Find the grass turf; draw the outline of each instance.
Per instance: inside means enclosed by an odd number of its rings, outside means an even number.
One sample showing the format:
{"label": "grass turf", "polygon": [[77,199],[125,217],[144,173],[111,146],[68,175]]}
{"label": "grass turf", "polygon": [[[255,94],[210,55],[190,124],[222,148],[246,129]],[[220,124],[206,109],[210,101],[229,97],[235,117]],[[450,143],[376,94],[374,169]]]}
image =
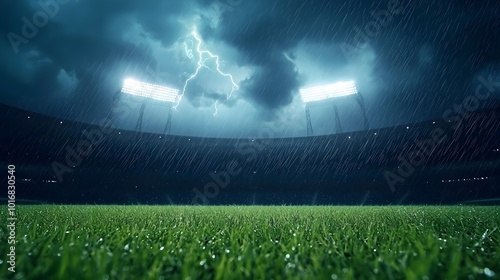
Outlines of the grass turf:
{"label": "grass turf", "polygon": [[[211,207],[91,206],[17,206],[16,274],[7,270],[7,228],[3,225],[0,232],[1,256],[0,279],[371,279],[453,279],[458,278],[481,279],[496,279],[500,273],[500,207],[251,207]],[[0,218],[6,222],[6,212],[2,211]]]}

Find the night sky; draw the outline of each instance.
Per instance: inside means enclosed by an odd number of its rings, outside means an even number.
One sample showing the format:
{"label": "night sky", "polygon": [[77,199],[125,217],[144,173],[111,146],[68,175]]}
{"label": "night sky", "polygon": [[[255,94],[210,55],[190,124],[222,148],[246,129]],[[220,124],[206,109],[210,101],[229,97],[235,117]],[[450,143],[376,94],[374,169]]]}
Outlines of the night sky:
{"label": "night sky", "polygon": [[[304,110],[299,94],[299,88],[341,81],[354,80],[365,98],[369,118],[373,127],[388,126],[441,117],[445,111],[475,92],[480,76],[487,80],[500,81],[500,2],[493,0],[471,1],[389,0],[375,1],[301,0],[280,1],[258,0],[139,1],[65,0],[5,0],[0,11],[0,62],[0,102],[17,107],[77,121],[97,123],[111,112],[113,96],[120,88],[124,79],[129,77],[182,89],[196,70],[199,59],[195,34],[201,39],[200,48],[220,57],[220,71],[232,75],[238,89],[231,94],[232,86],[230,78],[217,72],[215,59],[207,59],[199,74],[188,83],[183,98],[173,112],[172,134],[217,137],[252,137],[267,127],[284,124],[289,128],[274,136],[304,136],[306,132]],[[352,96],[338,100],[344,131],[362,130],[362,115]],[[326,102],[321,106],[312,108],[311,113],[315,134],[335,133],[331,102]],[[166,107],[148,106],[144,120],[144,131],[161,131],[167,116]],[[118,123],[119,127],[133,129],[139,110],[134,107],[127,118]],[[481,107],[487,107],[499,101],[500,94],[496,93]]]}

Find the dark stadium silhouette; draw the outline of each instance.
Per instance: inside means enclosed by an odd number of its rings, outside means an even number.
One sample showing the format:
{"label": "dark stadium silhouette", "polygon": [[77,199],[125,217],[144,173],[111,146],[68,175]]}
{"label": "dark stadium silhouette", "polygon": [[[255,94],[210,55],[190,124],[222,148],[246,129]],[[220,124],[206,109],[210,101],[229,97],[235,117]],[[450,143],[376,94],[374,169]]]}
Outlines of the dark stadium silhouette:
{"label": "dark stadium silhouette", "polygon": [[[472,113],[456,119],[428,121],[407,125],[317,137],[266,139],[228,139],[173,136],[109,128],[103,132],[103,127],[63,120],[2,105],[0,109],[2,119],[1,150],[3,164],[16,164],[22,186],[17,189],[20,198],[48,203],[95,204],[335,204],[441,204],[468,203],[499,203],[494,198],[500,197],[499,179],[500,167],[499,107]],[[92,144],[85,153],[79,153],[86,148],[78,145],[84,139]],[[442,140],[430,142],[437,137]]]}

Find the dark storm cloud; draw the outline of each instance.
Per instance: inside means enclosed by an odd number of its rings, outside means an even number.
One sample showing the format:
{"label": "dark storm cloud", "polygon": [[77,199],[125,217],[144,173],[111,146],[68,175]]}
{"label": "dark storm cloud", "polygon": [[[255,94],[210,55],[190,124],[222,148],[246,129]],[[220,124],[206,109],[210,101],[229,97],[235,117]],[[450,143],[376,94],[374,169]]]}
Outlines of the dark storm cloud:
{"label": "dark storm cloud", "polygon": [[293,63],[285,58],[283,54],[271,54],[267,56],[267,60],[261,64],[253,76],[242,82],[241,87],[246,97],[254,101],[255,103],[268,109],[280,108],[291,103],[293,98],[292,94],[296,93],[300,85],[299,80],[299,76]]}
{"label": "dark storm cloud", "polygon": [[[292,103],[300,88],[313,79],[292,61],[304,45],[319,47],[306,49],[318,67],[317,71],[332,73],[326,82],[349,78],[341,71],[351,64],[358,67],[345,52],[346,44],[361,53],[373,52],[374,60],[369,61],[371,72],[358,69],[359,76],[369,81],[377,81],[377,87],[367,82],[366,88],[372,88],[377,98],[368,101],[372,112],[396,110],[421,116],[440,115],[443,108],[466,94],[469,83],[486,65],[500,61],[500,10],[498,1],[418,1],[414,0],[348,1],[297,0],[281,1],[253,0],[230,1],[226,0],[172,1],[148,0],[102,1],[98,0],[74,1],[59,5],[57,13],[27,42],[18,44],[19,54],[15,53],[8,35],[12,33],[22,36],[23,17],[33,22],[33,15],[42,10],[38,1],[4,1],[0,17],[0,31],[3,35],[0,44],[0,58],[3,65],[0,71],[2,101],[20,106],[27,103],[61,114],[66,110],[72,115],[89,119],[105,114],[110,107],[112,96],[121,83],[124,75],[134,75],[139,78],[150,79],[144,69],[155,69],[160,62],[151,42],[158,42],[163,48],[170,48],[188,34],[194,17],[198,19],[198,29],[205,40],[228,45],[236,50],[237,55],[223,55],[225,60],[253,70],[242,81],[237,96],[251,102],[261,112],[278,111]],[[235,99],[224,101],[225,92],[202,90],[207,81],[201,80],[185,98],[195,107],[211,105],[201,98],[220,101],[228,106],[235,106]],[[191,72],[183,68],[169,78],[180,88]],[[384,14],[392,6],[402,10],[385,23]],[[63,85],[60,80],[69,81],[75,78],[80,83]],[[40,0],[41,3],[52,3],[56,0]],[[57,107],[53,100],[64,100]],[[378,28],[366,30],[378,22]],[[173,59],[169,62],[180,64],[180,60]],[[168,65],[173,70],[179,65]],[[220,8],[217,15],[214,5]]]}
{"label": "dark storm cloud", "polygon": [[[27,19],[33,25],[33,15],[45,10],[35,1],[9,1],[2,11],[0,30],[6,35],[2,37],[2,58],[7,60],[1,71],[1,78],[11,82],[2,84],[1,88],[2,93],[16,91],[4,101],[18,105],[27,101],[18,99],[19,94],[35,101],[62,98],[58,92],[58,76],[62,70],[78,79],[81,83],[64,97],[71,105],[77,105],[81,114],[92,115],[108,108],[112,94],[119,85],[125,70],[141,72],[149,65],[155,65],[156,61],[147,45],[128,42],[122,39],[136,25],[142,26],[143,36],[158,40],[165,46],[169,46],[181,36],[182,26],[177,20],[183,16],[192,12],[193,4],[182,1],[120,1],[119,5],[111,1],[67,1],[63,4],[49,0],[43,0],[39,3],[49,3],[52,10],[57,11],[47,24],[37,28],[35,35],[26,42],[19,43],[12,34],[23,37],[24,26]],[[28,79],[21,74],[29,71],[33,77]],[[44,63],[29,63],[34,60],[40,60]],[[16,56],[14,49],[20,50]],[[63,106],[68,109],[73,106]]]}
{"label": "dark storm cloud", "polygon": [[[242,51],[244,60],[239,63],[244,64],[251,64],[257,66],[257,72],[244,83],[245,93],[258,104],[269,109],[284,107],[292,102],[293,95],[297,93],[303,81],[297,73],[295,64],[285,58],[284,52],[293,57],[292,50],[301,42],[305,41],[329,44],[335,43],[338,45],[330,51],[340,53],[341,49],[337,46],[349,39],[350,31],[356,23],[360,23],[370,15],[364,17],[362,11],[366,11],[373,7],[365,1],[352,1],[348,3],[343,1],[273,1],[247,1],[226,17],[218,32],[220,38]],[[347,64],[346,58],[341,58],[340,66]],[[331,61],[330,64],[339,64],[339,61]]]}
{"label": "dark storm cloud", "polygon": [[[331,52],[342,53],[341,44],[347,44],[355,48],[363,48],[364,43],[370,44],[378,57],[375,66],[376,78],[383,81],[383,89],[389,98],[394,98],[395,105],[405,109],[438,100],[453,99],[465,92],[466,84],[483,63],[499,59],[499,4],[495,1],[484,1],[472,3],[468,1],[424,1],[402,0],[372,1],[291,1],[246,1],[239,7],[225,17],[218,33],[220,38],[244,52],[242,64],[250,63],[259,66],[260,71],[251,78],[253,91],[246,93],[270,107],[286,105],[300,84],[293,71],[294,65],[283,63],[280,57],[284,51],[288,51],[302,41],[319,42],[332,45]],[[282,67],[287,68],[288,76],[281,75],[282,80],[273,79],[273,70]],[[342,68],[349,63],[347,56],[343,61],[330,61]],[[388,21],[385,17],[391,8],[398,10]],[[261,98],[263,92],[274,92],[273,97]],[[445,88],[460,89],[460,92],[443,91],[443,83]],[[370,24],[379,23],[387,21],[370,30]],[[367,35],[368,32],[377,33],[373,36]],[[267,74],[270,78],[264,79]]]}

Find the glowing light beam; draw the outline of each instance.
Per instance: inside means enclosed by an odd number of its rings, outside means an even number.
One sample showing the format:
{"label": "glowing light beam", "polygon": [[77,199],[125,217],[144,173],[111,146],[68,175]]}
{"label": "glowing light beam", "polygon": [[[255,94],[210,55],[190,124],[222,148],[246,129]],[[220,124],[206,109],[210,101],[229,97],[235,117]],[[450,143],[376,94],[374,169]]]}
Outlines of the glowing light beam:
{"label": "glowing light beam", "polygon": [[132,95],[136,96],[170,103],[174,103],[177,99],[179,90],[171,88],[164,86],[147,83],[128,78],[124,82],[121,92]]}
{"label": "glowing light beam", "polygon": [[349,81],[347,82],[340,82],[332,84],[319,86],[305,89],[301,89],[300,92],[303,102],[306,103],[325,100],[327,99],[345,96],[351,95],[358,94],[358,90],[357,89],[354,81]]}
{"label": "glowing light beam", "polygon": [[[196,78],[202,68],[205,68],[209,70],[216,71],[221,75],[229,78],[232,84],[231,92],[228,95],[226,100],[230,99],[235,91],[239,89],[239,86],[235,82],[233,77],[231,74],[225,73],[220,69],[220,57],[207,50],[202,50],[202,40],[201,36],[197,32],[195,28],[191,34],[197,42],[196,46],[196,50],[199,58],[197,64],[198,66],[193,74],[187,79],[185,83],[181,94],[180,94],[176,104],[173,108],[176,109],[179,105],[186,92],[188,86],[191,81]],[[206,65],[206,61],[210,59],[215,59],[216,68],[215,70]],[[186,52],[187,56],[190,58],[194,57],[192,50],[188,50],[187,44],[185,44]],[[217,106],[219,99],[215,103],[215,111],[214,116],[216,116],[218,112]]]}

